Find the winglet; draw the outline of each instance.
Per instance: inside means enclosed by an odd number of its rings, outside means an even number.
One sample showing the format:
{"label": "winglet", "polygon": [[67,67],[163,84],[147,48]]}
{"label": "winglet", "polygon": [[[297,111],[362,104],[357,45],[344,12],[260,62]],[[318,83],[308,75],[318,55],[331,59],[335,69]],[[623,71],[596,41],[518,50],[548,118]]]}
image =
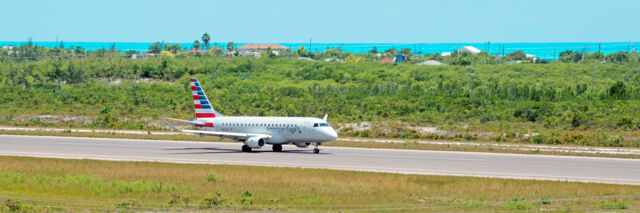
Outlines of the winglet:
{"label": "winglet", "polygon": [[325,121],[327,121],[328,114],[325,114],[324,118],[322,119]]}

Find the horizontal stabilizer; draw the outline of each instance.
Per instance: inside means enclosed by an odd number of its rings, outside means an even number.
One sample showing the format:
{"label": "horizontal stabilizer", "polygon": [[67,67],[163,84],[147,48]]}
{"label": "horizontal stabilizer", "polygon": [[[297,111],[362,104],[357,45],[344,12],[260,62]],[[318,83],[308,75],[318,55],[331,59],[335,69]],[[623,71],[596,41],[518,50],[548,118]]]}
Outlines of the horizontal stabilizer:
{"label": "horizontal stabilizer", "polygon": [[163,117],[161,118],[165,120],[169,120],[176,121],[186,123],[198,125],[203,125],[207,124],[205,122],[197,121],[184,120],[172,118]]}

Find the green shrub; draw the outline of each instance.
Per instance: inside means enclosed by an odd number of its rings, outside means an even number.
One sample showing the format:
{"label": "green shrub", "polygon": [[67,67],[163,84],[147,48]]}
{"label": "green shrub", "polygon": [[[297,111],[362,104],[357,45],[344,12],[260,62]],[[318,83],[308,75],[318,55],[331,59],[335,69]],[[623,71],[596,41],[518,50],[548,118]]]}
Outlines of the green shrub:
{"label": "green shrub", "polygon": [[219,206],[224,204],[225,200],[221,194],[222,193],[216,192],[216,194],[205,197],[199,206],[202,209],[208,209]]}
{"label": "green shrub", "polygon": [[212,172],[205,174],[205,180],[208,182],[218,182],[224,180],[224,178],[220,176],[215,175],[213,172]]}
{"label": "green shrub", "polygon": [[513,199],[505,204],[504,207],[505,210],[513,211],[524,210],[530,210],[534,208],[535,206],[531,203],[525,201],[524,198],[513,198]]}
{"label": "green shrub", "polygon": [[628,209],[629,207],[629,205],[623,200],[615,202],[607,202],[603,200],[602,203],[601,207],[605,209]]}

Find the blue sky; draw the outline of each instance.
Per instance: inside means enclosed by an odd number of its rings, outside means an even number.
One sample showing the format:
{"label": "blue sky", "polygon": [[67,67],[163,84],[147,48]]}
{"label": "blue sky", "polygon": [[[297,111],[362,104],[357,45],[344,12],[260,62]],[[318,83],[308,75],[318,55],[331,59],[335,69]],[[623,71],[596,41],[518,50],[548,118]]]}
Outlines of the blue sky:
{"label": "blue sky", "polygon": [[0,41],[23,41],[30,37],[37,41],[54,41],[59,38],[65,41],[148,42],[164,40],[168,42],[190,42],[201,37],[202,33],[209,31],[215,42],[308,42],[310,36],[314,43],[355,43],[359,42],[382,43],[410,43],[503,42],[589,42],[640,41],[640,26],[636,21],[640,21],[640,0],[480,0],[421,0],[388,1],[368,0],[235,0],[224,1],[210,0],[179,1],[171,0],[111,0],[107,1],[57,0],[2,1]]}

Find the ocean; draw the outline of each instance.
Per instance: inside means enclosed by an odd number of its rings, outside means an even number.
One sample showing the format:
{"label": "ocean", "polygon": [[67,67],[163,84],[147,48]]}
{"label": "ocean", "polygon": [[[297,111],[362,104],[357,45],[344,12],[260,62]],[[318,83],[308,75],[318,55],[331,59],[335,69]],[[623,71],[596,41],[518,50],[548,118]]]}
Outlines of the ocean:
{"label": "ocean", "polygon": [[[308,50],[315,52],[322,52],[328,49],[340,49],[343,51],[354,53],[362,53],[367,52],[375,46],[379,52],[392,48],[400,50],[404,48],[410,48],[414,54],[432,54],[446,52],[451,52],[463,46],[473,46],[481,50],[486,51],[492,54],[496,54],[503,50],[507,54],[519,50],[546,60],[553,60],[557,59],[559,53],[566,50],[573,50],[591,52],[601,51],[605,54],[609,54],[621,51],[636,51],[638,42],[606,42],[602,43],[594,42],[559,42],[557,43],[310,43],[278,43],[294,50],[301,46]],[[80,46],[87,50],[107,49],[114,45],[118,50],[122,51],[133,50],[141,52],[147,51],[147,48],[154,42],[80,42],[64,41],[65,48]],[[0,41],[0,46],[11,45],[17,46],[26,43],[26,41]],[[35,45],[50,47],[59,46],[58,42],[42,42],[34,41]],[[212,43],[211,46],[216,46],[226,49],[227,43]],[[193,43],[178,43],[183,47],[192,47]],[[235,46],[238,47],[248,43],[236,43]]]}

